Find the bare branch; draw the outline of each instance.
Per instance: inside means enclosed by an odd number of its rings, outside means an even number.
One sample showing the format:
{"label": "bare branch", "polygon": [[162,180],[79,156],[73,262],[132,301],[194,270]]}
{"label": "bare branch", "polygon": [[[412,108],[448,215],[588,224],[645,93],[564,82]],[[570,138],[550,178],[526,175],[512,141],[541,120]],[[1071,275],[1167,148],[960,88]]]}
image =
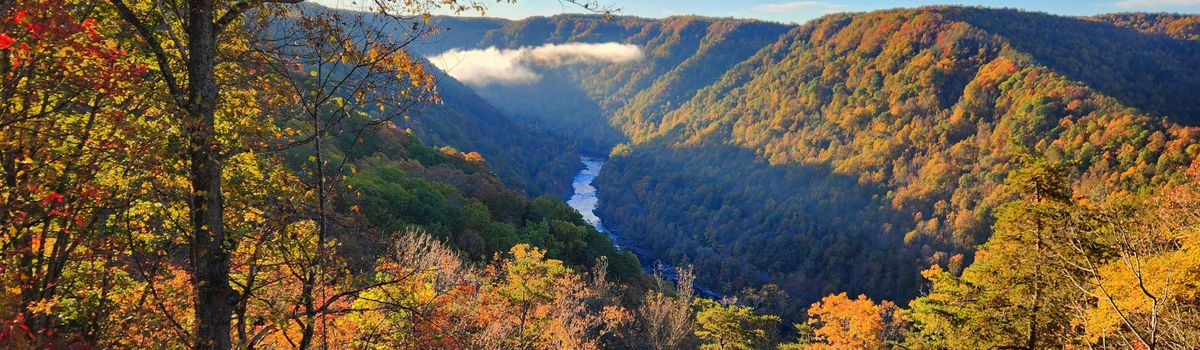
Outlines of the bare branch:
{"label": "bare branch", "polygon": [[236,3],[214,23],[215,28],[214,35],[218,35],[231,23],[247,11],[267,3],[294,4],[303,2],[305,0],[248,0]]}
{"label": "bare branch", "polygon": [[182,96],[186,96],[179,86],[172,70],[171,71],[169,60],[162,46],[154,36],[150,30],[122,0],[110,0],[122,18],[127,22],[134,26],[135,30],[145,43],[145,45],[155,57],[162,76],[172,96],[176,99],[176,103],[183,108],[187,108],[188,102],[184,100]]}

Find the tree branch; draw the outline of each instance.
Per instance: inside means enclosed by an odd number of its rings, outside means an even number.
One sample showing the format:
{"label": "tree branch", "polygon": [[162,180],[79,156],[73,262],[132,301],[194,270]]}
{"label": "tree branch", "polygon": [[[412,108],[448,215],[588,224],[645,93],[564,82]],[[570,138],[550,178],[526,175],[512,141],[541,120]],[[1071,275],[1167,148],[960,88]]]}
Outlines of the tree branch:
{"label": "tree branch", "polygon": [[159,66],[160,72],[170,92],[178,105],[186,109],[188,104],[183,98],[185,95],[180,88],[170,67],[169,60],[162,46],[154,36],[150,30],[122,0],[110,0],[124,21],[133,26],[140,37],[145,41],[145,45],[154,55]]}
{"label": "tree branch", "polygon": [[231,23],[247,11],[267,3],[272,3],[295,4],[303,2],[305,0],[244,0],[235,4],[216,21],[214,33],[218,35]]}

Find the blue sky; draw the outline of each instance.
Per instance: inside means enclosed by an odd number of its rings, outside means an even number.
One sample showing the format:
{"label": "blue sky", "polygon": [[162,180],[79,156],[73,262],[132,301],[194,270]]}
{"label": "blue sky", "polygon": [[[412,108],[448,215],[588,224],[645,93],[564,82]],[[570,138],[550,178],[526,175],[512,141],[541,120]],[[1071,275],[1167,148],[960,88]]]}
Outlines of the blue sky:
{"label": "blue sky", "polygon": [[[890,1],[827,0],[598,0],[603,4],[621,8],[620,14],[659,18],[674,15],[695,14],[708,16],[754,18],[784,22],[803,22],[832,12],[863,11],[900,7],[912,7],[935,4],[950,4],[981,5],[991,7],[1011,7],[1067,15],[1091,15],[1104,13],[1138,11],[1200,13],[1200,0],[1088,0],[1070,1],[1048,0],[972,1],[928,1],[914,0]],[[552,15],[571,12],[581,12],[578,7],[555,0],[517,0],[517,4],[496,4],[489,0],[480,0],[489,5],[488,16],[516,19],[537,15]],[[336,6],[347,3],[351,0],[314,0],[318,3]]]}

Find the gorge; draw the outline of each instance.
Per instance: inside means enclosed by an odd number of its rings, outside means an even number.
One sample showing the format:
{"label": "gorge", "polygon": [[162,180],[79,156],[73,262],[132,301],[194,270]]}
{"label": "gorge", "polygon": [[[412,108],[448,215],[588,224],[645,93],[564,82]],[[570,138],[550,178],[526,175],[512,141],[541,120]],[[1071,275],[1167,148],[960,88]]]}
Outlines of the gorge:
{"label": "gorge", "polygon": [[[1029,9],[944,5],[903,8],[913,2],[664,0],[628,2],[636,12],[618,12],[601,1],[340,0],[0,0],[0,349],[294,349],[749,350],[1200,349],[1200,14],[1129,11],[1200,10],[1197,1],[1011,1]],[[675,14],[680,8],[720,17]]]}

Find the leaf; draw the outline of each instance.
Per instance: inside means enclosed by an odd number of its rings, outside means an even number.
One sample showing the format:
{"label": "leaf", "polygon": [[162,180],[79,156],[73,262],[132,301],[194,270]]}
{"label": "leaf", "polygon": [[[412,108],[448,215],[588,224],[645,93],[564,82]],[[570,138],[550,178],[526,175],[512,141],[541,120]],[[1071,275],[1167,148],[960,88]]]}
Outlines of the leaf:
{"label": "leaf", "polygon": [[16,40],[2,33],[0,33],[0,49],[6,49],[12,46],[16,41]]}

